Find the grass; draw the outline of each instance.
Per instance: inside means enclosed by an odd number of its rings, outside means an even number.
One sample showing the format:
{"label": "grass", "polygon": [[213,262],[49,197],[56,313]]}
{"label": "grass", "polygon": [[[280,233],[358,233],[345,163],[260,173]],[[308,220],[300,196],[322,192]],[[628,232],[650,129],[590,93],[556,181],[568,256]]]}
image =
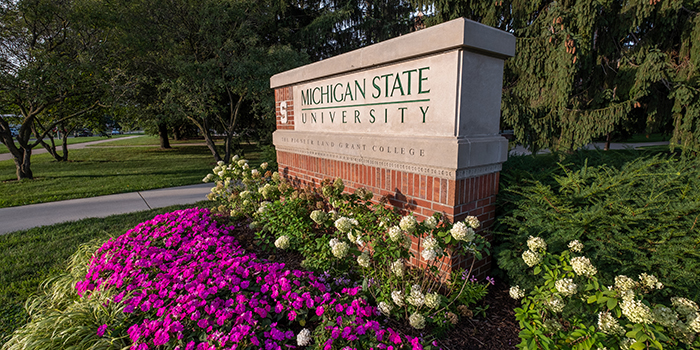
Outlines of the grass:
{"label": "grass", "polygon": [[42,281],[65,268],[67,258],[76,251],[79,245],[94,240],[105,240],[110,237],[121,235],[141,222],[152,219],[155,215],[195,206],[206,207],[214,202],[202,202],[194,204],[169,207],[134,213],[110,216],[106,218],[94,218],[19,231],[0,236],[0,349],[7,340],[7,337],[16,329],[27,322],[28,316],[23,307],[27,298],[37,291]]}
{"label": "grass", "polygon": [[[194,184],[199,183],[211,170],[215,164],[214,159],[206,146],[183,146],[165,150],[154,147],[89,148],[71,151],[71,162],[57,162],[48,154],[32,156],[32,169],[35,180],[16,181],[14,161],[0,161],[0,208],[69,199],[80,198]],[[255,145],[246,145],[246,158],[251,161],[251,166],[259,164],[260,153]]]}
{"label": "grass", "polygon": [[[144,135],[144,136],[137,138],[125,140],[119,140],[103,144],[91,145],[87,147],[102,147],[125,146],[140,146],[145,145],[160,146],[160,140],[158,136]],[[171,145],[184,144],[200,144],[204,145],[205,143],[203,139],[196,139],[178,140],[176,141],[171,139],[169,141]]]}
{"label": "grass", "polygon": [[[72,137],[68,138],[68,144],[76,144],[94,141],[105,140],[109,137],[101,136],[93,136],[91,137]],[[0,143],[0,154],[5,153],[9,153],[8,148],[4,144]],[[115,135],[110,138],[120,138],[124,137],[133,136],[134,135]],[[60,152],[60,148],[62,144],[62,140],[55,140],[56,144]],[[45,149],[41,146],[38,146],[33,149]],[[44,141],[50,144],[50,141],[47,139]]]}

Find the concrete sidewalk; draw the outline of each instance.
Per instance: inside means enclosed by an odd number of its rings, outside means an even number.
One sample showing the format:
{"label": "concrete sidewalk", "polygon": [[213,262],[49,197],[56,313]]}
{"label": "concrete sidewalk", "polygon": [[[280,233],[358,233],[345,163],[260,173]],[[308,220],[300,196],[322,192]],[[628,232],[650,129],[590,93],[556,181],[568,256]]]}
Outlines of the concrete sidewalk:
{"label": "concrete sidewalk", "polygon": [[[69,151],[78,149],[82,149],[88,146],[98,144],[120,140],[125,140],[140,137],[144,135],[134,135],[136,136],[131,136],[116,138],[109,138],[109,139],[86,142],[74,144],[69,144],[68,149]],[[49,153],[44,147],[36,146],[32,151],[32,155],[47,153]],[[8,152],[0,154],[0,161],[8,160],[12,160],[13,158],[12,154]],[[61,151],[62,150],[61,146],[58,146],[58,150]]]}
{"label": "concrete sidewalk", "polygon": [[0,234],[42,226],[95,217],[106,217],[111,215],[128,213],[181,204],[190,204],[204,200],[214,184],[208,183],[128,193],[36,204],[16,207],[0,208]]}
{"label": "concrete sidewalk", "polygon": [[[610,143],[610,149],[613,150],[636,149],[640,147],[656,146],[663,145],[668,145],[670,141],[661,141],[657,142],[652,142],[630,143]],[[521,145],[517,145],[516,147],[509,151],[509,155],[530,155],[531,153],[528,149]],[[583,149],[590,150],[596,149],[603,150],[605,146],[605,142],[599,142],[597,143],[592,143],[581,148]],[[542,154],[550,152],[547,148],[542,150],[538,151],[538,154]]]}

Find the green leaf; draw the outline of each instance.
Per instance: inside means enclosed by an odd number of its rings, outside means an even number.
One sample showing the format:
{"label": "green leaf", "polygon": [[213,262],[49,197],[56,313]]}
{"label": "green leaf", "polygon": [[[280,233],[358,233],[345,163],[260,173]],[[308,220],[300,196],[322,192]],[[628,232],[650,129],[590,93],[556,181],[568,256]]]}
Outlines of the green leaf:
{"label": "green leaf", "polygon": [[540,267],[541,266],[537,266],[533,269],[535,270],[533,271],[535,275],[537,275],[542,271]]}
{"label": "green leaf", "polygon": [[607,301],[607,306],[609,310],[611,310],[616,307],[618,303],[617,299],[613,298],[609,298]]}

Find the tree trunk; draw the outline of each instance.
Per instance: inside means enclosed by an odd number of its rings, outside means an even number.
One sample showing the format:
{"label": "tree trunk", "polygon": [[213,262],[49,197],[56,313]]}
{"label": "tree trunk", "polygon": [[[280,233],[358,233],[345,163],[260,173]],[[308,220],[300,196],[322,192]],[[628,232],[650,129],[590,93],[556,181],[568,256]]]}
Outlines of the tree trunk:
{"label": "tree trunk", "polygon": [[203,135],[207,146],[210,150],[216,161],[221,161],[221,158],[211,137],[208,127],[208,123],[207,118],[203,118],[202,123],[199,122],[196,118],[188,116],[187,118],[191,120],[198,128]]}
{"label": "tree trunk", "polygon": [[167,124],[163,122],[158,124],[159,135],[160,141],[160,147],[163,149],[170,149],[171,147],[169,143],[168,137],[168,133]]}
{"label": "tree trunk", "polygon": [[63,161],[67,161],[68,159],[68,145],[67,136],[68,134],[64,128],[64,131],[62,139],[62,159]]}
{"label": "tree trunk", "polygon": [[20,150],[23,156],[19,159],[14,157],[15,166],[16,164],[16,174],[18,180],[29,179],[33,179],[33,174],[30,167],[31,165],[31,148],[27,149],[23,148]]}
{"label": "tree trunk", "polygon": [[180,138],[179,131],[177,126],[174,126],[173,129],[172,134],[173,132],[173,139],[176,141],[180,140]]}
{"label": "tree trunk", "polygon": [[607,151],[610,149],[610,145],[612,136],[612,134],[610,131],[607,135],[604,150]]}

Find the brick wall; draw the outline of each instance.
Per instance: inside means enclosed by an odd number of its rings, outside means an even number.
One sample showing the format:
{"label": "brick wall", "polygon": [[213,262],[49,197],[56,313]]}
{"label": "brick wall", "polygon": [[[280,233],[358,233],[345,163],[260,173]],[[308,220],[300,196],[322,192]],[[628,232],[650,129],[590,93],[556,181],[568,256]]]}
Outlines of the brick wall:
{"label": "brick wall", "polygon": [[[391,204],[403,210],[412,212],[420,221],[436,212],[444,213],[452,222],[460,221],[469,215],[477,216],[483,225],[476,231],[490,241],[491,237],[490,229],[494,222],[496,197],[498,190],[499,172],[469,178],[454,180],[328,159],[281,151],[277,151],[277,158],[280,174],[299,185],[318,185],[322,180],[340,178],[344,180],[346,191],[351,192],[362,187],[373,192],[376,200],[384,196],[388,197]],[[294,130],[294,120],[291,87],[275,89],[277,116],[277,129]],[[459,256],[454,256],[445,261],[443,270],[448,272],[457,267],[468,268],[472,261]],[[474,264],[474,275],[481,280],[489,274],[491,263],[491,257],[487,257]],[[414,239],[411,249],[418,258],[408,262],[414,265],[424,264],[418,253],[420,241]],[[283,100],[287,102],[287,123],[281,123],[280,104]]]}

